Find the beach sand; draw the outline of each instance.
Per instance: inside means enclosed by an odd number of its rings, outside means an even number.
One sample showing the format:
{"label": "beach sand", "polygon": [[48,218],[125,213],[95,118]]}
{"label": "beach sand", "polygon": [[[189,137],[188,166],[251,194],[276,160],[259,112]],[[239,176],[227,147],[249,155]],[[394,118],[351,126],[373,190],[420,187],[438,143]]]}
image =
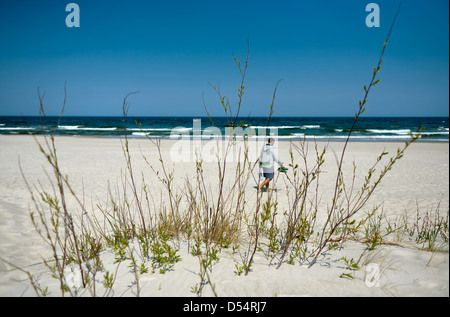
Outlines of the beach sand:
{"label": "beach sand", "polygon": [[[365,267],[353,272],[354,279],[340,278],[342,273],[347,273],[342,257],[358,259],[366,246],[356,241],[345,242],[344,249],[325,252],[314,266],[284,264],[278,269],[261,253],[256,253],[254,266],[247,276],[237,276],[235,265],[241,261],[239,252],[228,250],[221,251],[210,275],[215,291],[220,296],[449,296],[449,264],[448,245],[443,252],[424,251],[406,241],[395,245],[381,245],[371,256],[370,261],[380,267],[381,275],[379,287],[369,287],[365,281]],[[41,284],[49,287],[51,296],[59,296],[58,282],[50,277],[43,266],[38,264],[51,255],[48,246],[44,245],[31,223],[29,212],[34,208],[19,166],[30,185],[50,189],[48,176],[53,177],[45,158],[39,151],[34,138],[30,136],[0,136],[0,252],[0,257],[25,269],[38,277]],[[365,210],[382,203],[383,213],[388,217],[399,217],[407,212],[414,218],[417,205],[421,213],[433,210],[440,204],[441,215],[447,215],[449,203],[449,143],[416,142],[408,148],[403,158],[397,162],[370,199]],[[84,200],[88,210],[99,204],[106,204],[109,190],[113,192],[122,181],[126,166],[120,138],[66,137],[58,136],[56,140],[57,152],[63,174],[67,174],[74,189]],[[182,260],[176,263],[171,270],[162,275],[157,272],[144,274],[140,277],[141,296],[195,296],[191,288],[199,282],[199,259],[188,253],[186,245],[182,241],[179,252]],[[367,171],[375,162],[377,156],[384,151],[394,154],[403,143],[371,142],[349,142],[343,169],[346,181],[350,183],[354,161],[357,167],[357,184],[361,184]],[[160,170],[157,151],[152,143],[145,139],[130,139],[130,149],[134,172],[139,185],[143,175],[148,183],[156,203],[167,198],[161,191],[162,186],[143,158],[142,153],[156,169]],[[344,142],[317,142],[319,149],[328,146],[320,181],[322,202],[318,217],[318,225],[324,222],[326,215],[326,206],[330,204],[336,178],[336,161],[333,151],[340,156]],[[195,176],[194,150],[190,152],[190,159],[174,155],[174,147],[190,146],[188,141],[161,140],[161,152],[168,168],[173,170],[175,188],[182,190],[186,179]],[[0,261],[0,296],[36,296],[26,275],[10,265]],[[134,275],[125,263],[119,268],[114,290],[110,295],[119,296],[135,296]],[[203,166],[205,179],[213,191],[218,185],[218,170],[216,162],[205,162]],[[288,208],[284,176],[280,174],[277,181],[279,211]],[[288,165],[290,142],[283,141],[275,144],[283,161]],[[227,166],[228,177],[225,186],[232,184],[236,162],[231,161]],[[250,182],[245,189],[248,201],[256,198],[255,184]],[[106,251],[102,256],[105,264],[114,267],[114,255]],[[203,296],[213,296],[212,288],[206,284]],[[314,161],[314,145],[309,141],[311,160]],[[74,203],[69,197],[68,204]],[[181,161],[173,162],[174,157]]]}

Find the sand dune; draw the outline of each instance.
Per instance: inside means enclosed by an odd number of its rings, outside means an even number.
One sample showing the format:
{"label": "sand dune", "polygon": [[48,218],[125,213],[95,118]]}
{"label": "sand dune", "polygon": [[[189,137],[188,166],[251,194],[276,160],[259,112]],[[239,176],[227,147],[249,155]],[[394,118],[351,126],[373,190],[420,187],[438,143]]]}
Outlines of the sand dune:
{"label": "sand dune", "polygon": [[[224,296],[449,296],[449,272],[448,243],[444,252],[433,252],[425,251],[405,241],[396,245],[382,245],[365,263],[371,262],[379,264],[381,274],[379,287],[369,287],[366,282],[365,266],[353,273],[354,279],[340,278],[341,274],[347,272],[342,257],[358,259],[366,246],[357,242],[347,242],[342,250],[326,252],[319,259],[318,263],[310,268],[306,266],[283,264],[278,270],[264,254],[257,253],[250,273],[246,276],[237,276],[235,266],[240,260],[240,250],[221,249],[218,260],[213,266],[210,277],[217,295]],[[50,277],[42,265],[34,265],[51,254],[35,231],[29,217],[29,212],[32,208],[30,195],[20,171],[19,161],[29,185],[51,188],[46,174],[52,175],[32,136],[4,136],[0,138],[0,165],[2,169],[0,177],[0,256],[40,277],[40,282],[49,287],[51,296],[59,296],[58,282]],[[414,214],[417,203],[422,212],[434,208],[440,203],[442,214],[448,213],[449,197],[449,143],[417,142],[408,149],[405,155],[386,177],[368,203],[368,208],[383,202],[383,211],[387,217],[401,216],[407,209]],[[97,204],[107,204],[107,194],[121,184],[126,165],[121,146],[121,140],[112,138],[57,137],[56,141],[62,172],[67,175],[74,189],[84,200],[89,209]],[[195,296],[191,289],[198,283],[199,259],[188,253],[186,243],[181,242],[179,252],[182,260],[176,263],[166,274],[148,273],[140,277],[141,296]],[[155,203],[168,198],[161,191],[162,186],[142,157],[142,152],[158,170],[158,156],[154,146],[147,140],[133,138],[130,142],[130,151],[133,161],[133,169],[139,185],[142,174],[148,183]],[[358,172],[363,175],[383,150],[394,154],[401,143],[376,142],[370,143],[350,142],[343,169],[346,176],[351,178],[352,162],[356,162]],[[0,296],[35,296],[26,275],[0,260]],[[339,155],[344,143],[334,142],[329,144],[318,142],[319,148],[328,145],[328,150],[321,180],[322,209],[329,205],[336,175],[336,165],[333,150]],[[192,160],[173,162],[171,155],[177,141],[162,140],[161,151],[168,168],[173,169],[175,188],[182,190],[186,179],[195,175],[195,164]],[[120,267],[114,288],[110,295],[119,296],[135,296],[134,275],[125,264]],[[217,162],[204,162],[205,177],[212,192],[217,186]],[[288,208],[288,201],[283,197],[286,193],[286,184],[281,173],[277,180],[279,211]],[[277,142],[276,146],[285,165],[289,160],[289,142]],[[250,201],[256,197],[255,184],[249,183],[246,188],[246,198]],[[114,256],[105,250],[102,255],[105,265],[114,268]],[[203,292],[204,296],[213,296],[212,287],[206,285]],[[227,166],[227,171],[232,171],[237,163],[232,161]],[[318,217],[318,224],[325,222],[325,213]],[[234,178],[228,177],[226,185],[232,184]],[[97,295],[104,294],[100,287]],[[82,295],[91,295],[86,290]]]}

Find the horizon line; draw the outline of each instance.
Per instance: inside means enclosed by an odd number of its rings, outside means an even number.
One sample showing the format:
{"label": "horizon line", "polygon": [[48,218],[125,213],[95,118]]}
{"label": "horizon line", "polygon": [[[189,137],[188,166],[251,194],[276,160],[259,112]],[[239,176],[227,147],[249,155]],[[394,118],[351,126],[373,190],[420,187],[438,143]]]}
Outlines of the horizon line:
{"label": "horizon line", "polygon": [[[411,115],[407,116],[391,115],[380,115],[378,116],[374,115],[372,116],[363,116],[359,119],[370,118],[450,118],[449,115]],[[204,118],[208,118],[209,115],[127,115],[127,117],[155,118],[197,118],[195,117]],[[271,116],[271,118],[355,118],[351,115],[335,116],[307,116]],[[124,116],[122,115],[62,115],[61,117],[100,117],[121,118]],[[4,115],[0,114],[0,117],[39,117],[42,115],[26,115],[22,114],[18,115]],[[259,118],[267,118],[267,116],[250,116],[244,117],[239,118],[233,118],[233,120],[239,119],[244,120],[244,119]],[[210,115],[209,117],[214,118],[228,118],[227,116],[219,115]],[[46,115],[46,117],[60,117],[59,115]]]}

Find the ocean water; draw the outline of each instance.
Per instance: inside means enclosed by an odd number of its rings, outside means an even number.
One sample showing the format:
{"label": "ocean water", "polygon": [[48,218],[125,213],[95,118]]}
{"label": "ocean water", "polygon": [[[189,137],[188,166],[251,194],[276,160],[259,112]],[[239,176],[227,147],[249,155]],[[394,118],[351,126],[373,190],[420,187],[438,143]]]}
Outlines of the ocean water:
{"label": "ocean water", "polygon": [[[39,116],[0,116],[0,134],[12,135],[19,134],[41,134],[44,126],[54,130],[56,135],[119,137],[125,135],[136,138],[143,137],[147,134],[157,137],[165,138],[198,137],[209,138],[212,131],[223,136],[229,135],[228,127],[231,125],[225,117],[212,118],[214,125],[207,117],[128,117],[125,122],[123,117],[62,117],[60,122],[58,117],[47,117],[45,124]],[[255,117],[246,119],[242,122],[243,132],[251,138],[258,138],[266,134],[274,134],[279,140],[310,139],[330,141],[342,141],[346,139],[352,125],[354,118],[318,117],[271,117],[269,125],[266,117]],[[449,117],[361,117],[358,121],[351,137],[350,141],[405,141],[410,139],[410,132],[415,133],[419,127],[423,126],[419,141],[442,142],[449,142]]]}

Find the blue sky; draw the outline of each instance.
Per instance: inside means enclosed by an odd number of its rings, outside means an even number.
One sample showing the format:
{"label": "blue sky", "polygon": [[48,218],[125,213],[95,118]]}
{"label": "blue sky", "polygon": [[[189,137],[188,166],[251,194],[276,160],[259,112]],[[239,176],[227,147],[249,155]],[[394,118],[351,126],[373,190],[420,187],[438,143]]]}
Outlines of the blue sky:
{"label": "blue sky", "polygon": [[[250,1],[115,1],[75,0],[80,9],[80,28],[68,28],[65,23],[67,1],[3,0],[0,6],[0,115],[38,115],[37,88],[46,93],[44,101],[48,115],[59,115],[64,95],[64,82],[68,83],[65,115],[121,115],[122,100],[128,92],[140,91],[130,98],[130,116],[180,115],[197,116],[205,115],[202,95],[211,114],[222,115],[216,92],[208,84],[220,84],[222,93],[235,106],[240,77],[232,54],[244,62],[247,50],[247,38],[250,44],[250,57],[246,85],[241,115],[266,116],[275,85],[280,78],[274,116],[353,116],[363,95],[363,85],[368,84],[399,2],[395,0],[364,0]],[[403,0],[402,8],[385,54],[379,77],[382,81],[371,91],[365,116],[449,116],[449,2],[445,0]],[[368,28],[365,23],[366,15],[365,7],[372,1],[380,6],[380,28]]]}

